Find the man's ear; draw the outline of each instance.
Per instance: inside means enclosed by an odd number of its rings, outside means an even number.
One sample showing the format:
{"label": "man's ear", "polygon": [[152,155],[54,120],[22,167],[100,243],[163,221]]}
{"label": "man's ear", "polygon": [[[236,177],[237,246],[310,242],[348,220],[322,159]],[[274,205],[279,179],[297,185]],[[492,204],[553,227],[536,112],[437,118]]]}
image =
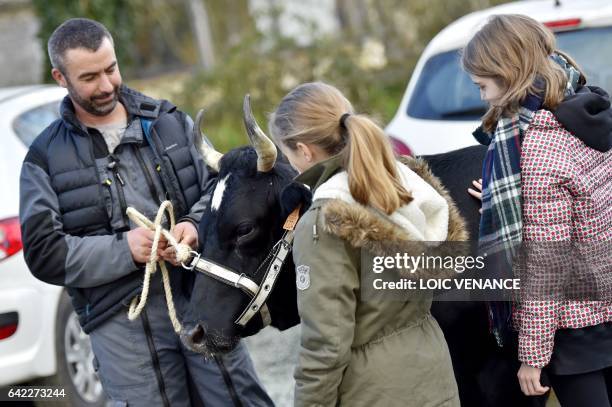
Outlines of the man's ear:
{"label": "man's ear", "polygon": [[65,77],[59,69],[55,68],[53,68],[51,72],[52,76],[56,81],[60,87],[67,88],[67,81]]}
{"label": "man's ear", "polygon": [[283,218],[286,218],[297,206],[301,204],[300,215],[304,213],[310,206],[312,199],[312,192],[305,185],[297,182],[290,182],[282,191],[280,200],[281,210]]}

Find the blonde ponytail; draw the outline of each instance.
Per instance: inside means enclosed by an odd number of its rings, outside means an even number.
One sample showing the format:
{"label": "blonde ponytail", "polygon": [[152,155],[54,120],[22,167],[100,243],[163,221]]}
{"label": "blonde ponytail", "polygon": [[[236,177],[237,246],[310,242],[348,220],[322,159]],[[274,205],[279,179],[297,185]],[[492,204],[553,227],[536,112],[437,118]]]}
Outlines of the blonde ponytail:
{"label": "blonde ponytail", "polygon": [[397,171],[397,164],[390,144],[381,128],[365,115],[350,115],[344,120],[348,138],[347,146],[343,151],[344,161],[349,179],[349,187],[351,194],[356,201],[364,205],[370,205],[390,215],[401,206],[410,202],[413,199],[401,183]]}

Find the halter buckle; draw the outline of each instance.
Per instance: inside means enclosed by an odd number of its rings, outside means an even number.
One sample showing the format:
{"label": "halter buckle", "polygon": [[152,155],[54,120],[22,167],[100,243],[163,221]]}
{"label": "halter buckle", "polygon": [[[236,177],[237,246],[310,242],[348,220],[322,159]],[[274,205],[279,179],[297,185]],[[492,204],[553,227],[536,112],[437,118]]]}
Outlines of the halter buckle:
{"label": "halter buckle", "polygon": [[191,271],[195,268],[195,267],[200,258],[201,254],[197,252],[192,250],[191,252],[190,250],[190,254],[194,255],[194,256],[191,262],[191,266],[188,266],[181,262],[181,266],[185,269]]}
{"label": "halter buckle", "polygon": [[235,288],[240,288],[239,286],[240,280],[244,277],[245,277],[247,276],[243,273],[241,273],[238,278],[234,284]]}

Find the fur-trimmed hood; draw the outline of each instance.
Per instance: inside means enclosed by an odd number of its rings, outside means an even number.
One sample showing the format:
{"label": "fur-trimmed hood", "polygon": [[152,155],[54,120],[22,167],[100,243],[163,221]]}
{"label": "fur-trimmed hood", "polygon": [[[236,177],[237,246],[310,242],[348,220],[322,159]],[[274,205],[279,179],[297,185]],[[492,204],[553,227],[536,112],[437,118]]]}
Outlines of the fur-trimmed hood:
{"label": "fur-trimmed hood", "polygon": [[[433,255],[457,255],[457,246],[443,245],[436,247],[431,241],[417,240],[405,229],[380,212],[362,205],[342,199],[327,199],[321,204],[322,224],[325,231],[339,237],[354,247],[364,249],[376,256],[386,256],[398,253],[427,253]],[[434,189],[446,203],[448,216],[445,222],[447,228],[444,241],[468,242],[468,234],[465,221],[460,214],[448,192],[430,170],[427,164],[423,159],[408,157],[401,157],[400,161]],[[409,192],[414,190],[411,185],[407,185]],[[318,189],[315,193],[316,200]],[[324,196],[328,194],[319,194]]]}
{"label": "fur-trimmed hood", "polygon": [[[411,240],[422,241],[445,241],[448,233],[448,203],[433,187],[407,166],[398,161],[396,165],[398,178],[411,197],[410,202],[399,207],[393,213],[386,215],[387,219],[400,227]],[[350,191],[348,173],[344,170],[336,173],[318,187],[314,192],[313,200],[324,199],[337,199],[353,205],[357,204]]]}
{"label": "fur-trimmed hood", "polygon": [[[330,184],[330,181],[340,180],[345,173],[339,173],[332,177],[315,191],[314,200],[321,199],[328,199],[321,207],[324,218],[323,224],[327,231],[349,242],[352,246],[370,249],[374,254],[381,255],[396,251],[398,247],[403,246],[408,242],[426,247],[423,238],[419,239],[412,230],[403,228],[403,224],[393,221],[402,215],[389,217],[375,210],[356,203],[352,198],[347,198],[344,189],[333,190],[327,187],[337,188],[337,183]],[[437,219],[434,228],[445,227],[443,232],[438,230],[422,234],[427,237],[441,236],[442,239],[429,238],[429,241],[468,241],[468,236],[465,223],[448,192],[430,170],[424,159],[408,157],[401,157],[401,162],[417,176],[408,180],[407,188],[414,198],[406,207],[413,205],[430,206],[434,215],[441,219]],[[439,201],[421,186],[416,191],[415,178],[431,187],[432,192],[439,194]],[[419,192],[427,197],[417,200]]]}

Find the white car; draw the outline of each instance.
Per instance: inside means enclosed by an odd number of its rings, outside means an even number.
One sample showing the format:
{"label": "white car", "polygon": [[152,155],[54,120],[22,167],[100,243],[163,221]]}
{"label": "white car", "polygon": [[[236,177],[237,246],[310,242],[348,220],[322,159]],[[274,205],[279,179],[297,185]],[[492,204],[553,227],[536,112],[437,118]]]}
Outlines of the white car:
{"label": "white car", "polygon": [[416,155],[437,154],[477,144],[472,135],[486,109],[485,104],[481,101],[478,88],[461,68],[459,52],[490,16],[498,14],[525,14],[545,24],[555,32],[558,48],[570,54],[586,73],[589,84],[598,85],[612,94],[612,0],[536,0],[509,3],[469,14],[450,24],[432,39],[422,54],[416,66],[395,116],[385,129],[399,153],[412,153]]}
{"label": "white car", "polygon": [[59,116],[59,105],[67,91],[57,86],[41,85],[0,89],[0,189],[2,193],[0,201],[0,387],[36,380],[39,384],[59,386],[64,389],[67,397],[66,404],[73,406],[102,406],[107,402],[92,363],[93,355],[88,336],[82,331],[64,288],[47,284],[34,278],[29,271],[24,261],[18,215],[19,205],[19,176],[22,163],[30,144],[39,133]]}

